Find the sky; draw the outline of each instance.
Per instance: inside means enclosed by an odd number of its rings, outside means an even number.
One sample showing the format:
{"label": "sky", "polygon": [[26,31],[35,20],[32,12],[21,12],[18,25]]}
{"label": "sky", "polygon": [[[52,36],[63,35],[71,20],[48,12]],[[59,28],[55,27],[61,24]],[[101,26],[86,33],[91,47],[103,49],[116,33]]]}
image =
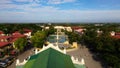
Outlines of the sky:
{"label": "sky", "polygon": [[79,22],[120,22],[120,0],[0,0],[0,23],[35,23],[52,22],[65,22],[67,23],[76,22],[74,23]]}

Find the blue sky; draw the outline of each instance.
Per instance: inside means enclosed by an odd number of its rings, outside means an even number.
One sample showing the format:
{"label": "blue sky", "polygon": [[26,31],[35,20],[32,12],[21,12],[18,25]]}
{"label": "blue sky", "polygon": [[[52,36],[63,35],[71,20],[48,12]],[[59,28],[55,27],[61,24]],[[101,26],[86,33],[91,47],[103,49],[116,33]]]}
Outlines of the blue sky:
{"label": "blue sky", "polygon": [[0,23],[17,23],[17,22],[21,23],[21,22],[25,23],[30,22],[36,23],[43,22],[76,22],[120,22],[120,0],[0,0]]}

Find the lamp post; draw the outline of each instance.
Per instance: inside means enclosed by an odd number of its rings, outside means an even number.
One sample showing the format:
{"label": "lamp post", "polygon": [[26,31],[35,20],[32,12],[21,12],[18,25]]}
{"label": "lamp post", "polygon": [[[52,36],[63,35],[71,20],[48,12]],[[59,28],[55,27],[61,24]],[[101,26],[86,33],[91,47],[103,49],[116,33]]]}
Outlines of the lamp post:
{"label": "lamp post", "polygon": [[58,38],[59,40],[58,32],[58,28],[57,31],[57,36],[56,41],[57,39],[56,43],[58,47]]}

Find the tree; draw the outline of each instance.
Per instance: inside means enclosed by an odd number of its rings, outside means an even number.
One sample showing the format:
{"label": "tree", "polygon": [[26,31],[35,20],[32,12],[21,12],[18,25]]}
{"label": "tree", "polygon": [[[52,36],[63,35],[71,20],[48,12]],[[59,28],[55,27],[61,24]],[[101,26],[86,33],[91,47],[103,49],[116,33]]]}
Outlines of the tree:
{"label": "tree", "polygon": [[53,26],[51,25],[49,30],[48,33],[49,34],[54,34],[55,32],[55,30]]}
{"label": "tree", "polygon": [[25,46],[26,46],[27,40],[24,38],[21,38],[17,39],[14,43],[15,47],[21,51],[23,51]]}
{"label": "tree", "polygon": [[46,38],[46,32],[44,31],[40,31],[36,32],[32,37],[31,40],[34,47],[38,47],[42,48],[43,45]]}
{"label": "tree", "polygon": [[43,29],[39,26],[35,24],[0,24],[0,30],[1,30],[5,33],[7,34],[12,33],[16,31],[19,31],[23,33],[23,29],[25,28],[29,29],[33,31],[33,33],[37,31],[37,30],[41,30]]}
{"label": "tree", "polygon": [[104,53],[103,58],[109,65],[113,66],[118,63],[119,63],[120,59],[114,55],[112,54],[105,54]]}
{"label": "tree", "polygon": [[69,41],[72,45],[72,42],[80,42],[81,40],[81,39],[80,35],[74,32],[71,32],[65,31],[65,34],[68,35]]}

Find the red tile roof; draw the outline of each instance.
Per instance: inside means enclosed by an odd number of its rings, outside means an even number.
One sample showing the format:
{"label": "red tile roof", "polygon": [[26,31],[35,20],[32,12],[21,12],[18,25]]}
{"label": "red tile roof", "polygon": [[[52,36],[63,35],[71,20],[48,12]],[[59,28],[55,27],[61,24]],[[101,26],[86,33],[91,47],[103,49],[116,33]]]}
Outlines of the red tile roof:
{"label": "red tile roof", "polygon": [[111,37],[114,37],[112,38],[120,39],[120,35],[116,35]]}
{"label": "red tile roof", "polygon": [[12,35],[12,37],[10,41],[10,43],[12,43],[16,41],[17,39],[22,38],[27,36],[25,35]]}
{"label": "red tile roof", "polygon": [[13,38],[17,38],[26,37],[26,35],[21,35],[23,34],[19,35],[12,35]]}
{"label": "red tile roof", "polygon": [[9,41],[10,43],[14,42],[19,38],[27,37],[25,36],[27,35],[23,35],[19,32],[17,31],[11,34],[13,35],[10,36],[0,36],[0,39],[8,39],[9,37]]}
{"label": "red tile roof", "polygon": [[114,36],[112,36],[113,38],[120,39],[120,32],[116,32]]}
{"label": "red tile roof", "polygon": [[12,43],[16,41],[17,39],[22,38],[27,36],[23,35],[12,35],[12,40],[11,38],[10,43]]}
{"label": "red tile roof", "polygon": [[120,33],[115,33],[115,35],[120,35]]}
{"label": "red tile roof", "polygon": [[83,29],[84,28],[77,26],[72,27],[73,30]]}
{"label": "red tile roof", "polygon": [[14,38],[9,42],[11,43],[15,42],[18,38]]}
{"label": "red tile roof", "polygon": [[10,36],[0,36],[0,39],[6,39],[10,38]]}
{"label": "red tile roof", "polygon": [[15,42],[18,38],[22,38],[27,36],[22,34],[18,31],[17,31],[13,33],[12,34],[10,42],[11,43]]}
{"label": "red tile roof", "polygon": [[29,29],[27,29],[22,30],[26,33],[31,32],[33,31]]}
{"label": "red tile roof", "polygon": [[2,31],[0,31],[0,34],[4,34],[4,32]]}
{"label": "red tile roof", "polygon": [[0,47],[3,47],[11,43],[7,42],[0,42]]}
{"label": "red tile roof", "polygon": [[22,34],[18,31],[17,31],[13,33],[11,34],[13,35],[17,35]]}
{"label": "red tile roof", "polygon": [[17,38],[26,37],[26,35],[22,35],[19,31],[15,31],[17,32],[12,33],[12,36],[13,38]]}

